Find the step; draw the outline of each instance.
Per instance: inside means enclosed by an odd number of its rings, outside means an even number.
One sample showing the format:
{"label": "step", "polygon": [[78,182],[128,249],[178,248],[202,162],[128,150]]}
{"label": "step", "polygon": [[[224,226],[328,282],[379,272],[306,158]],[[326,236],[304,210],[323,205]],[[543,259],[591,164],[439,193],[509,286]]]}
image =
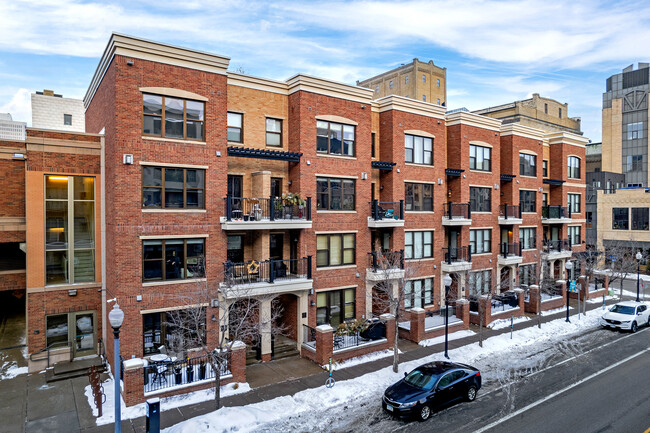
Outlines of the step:
{"label": "step", "polygon": [[56,363],[53,368],[46,370],[46,382],[54,382],[78,377],[87,376],[89,373],[91,366],[95,366],[100,373],[105,372],[105,366],[100,357],[98,356],[71,361],[67,361]]}

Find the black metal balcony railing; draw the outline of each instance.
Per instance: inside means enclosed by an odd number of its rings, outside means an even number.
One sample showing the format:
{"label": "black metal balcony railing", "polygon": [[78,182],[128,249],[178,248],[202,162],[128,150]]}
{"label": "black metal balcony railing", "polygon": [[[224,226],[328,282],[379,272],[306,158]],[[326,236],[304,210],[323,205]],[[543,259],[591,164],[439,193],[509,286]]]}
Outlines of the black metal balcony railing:
{"label": "black metal balcony railing", "polygon": [[503,257],[514,256],[521,256],[521,244],[517,242],[518,243],[501,243],[501,253]]}
{"label": "black metal balcony railing", "polygon": [[449,264],[460,262],[471,262],[471,252],[470,247],[467,246],[463,247],[457,247],[443,248],[444,257],[445,262]]}
{"label": "black metal balcony railing", "polygon": [[316,329],[307,325],[303,324],[303,342],[308,345],[313,346],[313,348],[316,348]]}
{"label": "black metal balcony railing", "polygon": [[271,259],[263,261],[252,261],[241,263],[237,263],[228,261],[224,263],[224,271],[225,279],[232,284],[245,284],[261,282],[272,283],[276,281],[282,280],[303,278],[312,279],[312,256],[298,259],[281,260]]}
{"label": "black metal balcony railing", "polygon": [[555,252],[567,251],[571,251],[571,247],[568,239],[558,239],[554,240],[544,240],[544,251],[548,253]]}
{"label": "black metal balcony railing", "polygon": [[521,209],[519,205],[514,205],[504,204],[499,206],[499,216],[505,219],[514,218],[521,219],[522,217]]}
{"label": "black metal balcony railing", "polygon": [[377,200],[373,200],[370,204],[371,204],[371,213],[372,217],[375,221],[387,219],[390,220],[395,219],[404,220],[404,203],[403,199],[398,202],[381,202]]}
{"label": "black metal balcony railing", "polygon": [[449,202],[445,204],[444,217],[450,219],[471,219],[471,211],[469,203],[457,203]]}
{"label": "black metal balcony railing", "polygon": [[[151,392],[173,387],[186,385],[195,382],[210,379],[214,379],[216,373],[212,368],[207,356],[199,357],[181,360],[158,362],[152,362],[143,368],[144,378],[144,392]],[[220,376],[224,376],[230,373],[230,354],[227,354],[220,367]]]}
{"label": "black metal balcony railing", "polygon": [[542,218],[545,219],[571,218],[571,213],[569,207],[559,206],[542,206]]}
{"label": "black metal balcony railing", "polygon": [[311,197],[306,197],[304,205],[284,204],[283,200],[275,197],[265,198],[241,198],[229,196],[225,198],[225,213],[227,221],[237,220],[250,221],[260,221],[265,220],[269,221],[284,220],[311,220]]}
{"label": "black metal balcony railing", "polygon": [[368,253],[369,261],[369,266],[375,272],[386,269],[404,269],[404,250],[398,250],[400,251],[384,252],[379,252],[375,251]]}

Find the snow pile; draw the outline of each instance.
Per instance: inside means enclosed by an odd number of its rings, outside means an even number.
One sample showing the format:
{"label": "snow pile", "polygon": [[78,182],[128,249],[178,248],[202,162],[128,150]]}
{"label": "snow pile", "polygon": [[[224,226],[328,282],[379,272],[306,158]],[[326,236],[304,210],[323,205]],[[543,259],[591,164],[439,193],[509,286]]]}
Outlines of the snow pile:
{"label": "snow pile", "polygon": [[[506,319],[499,319],[494,321],[487,325],[487,328],[490,328],[494,330],[497,330],[505,328],[509,328],[511,325],[511,319],[510,318]],[[531,319],[526,316],[520,316],[513,319],[514,324],[525,322]]]}
{"label": "snow pile", "polygon": [[[386,350],[374,352],[369,354],[353,358],[336,363],[333,364],[333,371],[344,369],[357,365],[372,362],[376,360],[391,356],[393,356],[393,349],[386,349]],[[321,367],[328,371],[329,369],[328,364]],[[400,355],[403,351],[399,351]]]}
{"label": "snow pile", "polygon": [[[448,338],[449,341],[463,338],[468,337],[475,335],[475,332],[468,330],[461,330],[451,333],[449,333]],[[419,343],[419,345],[425,347],[437,344],[444,343],[444,335],[438,337],[422,340]]]}
{"label": "snow pile", "polygon": [[26,366],[22,367],[18,367],[17,363],[14,361],[4,363],[0,367],[0,380],[11,379],[19,375],[26,374],[28,373],[28,367]]}

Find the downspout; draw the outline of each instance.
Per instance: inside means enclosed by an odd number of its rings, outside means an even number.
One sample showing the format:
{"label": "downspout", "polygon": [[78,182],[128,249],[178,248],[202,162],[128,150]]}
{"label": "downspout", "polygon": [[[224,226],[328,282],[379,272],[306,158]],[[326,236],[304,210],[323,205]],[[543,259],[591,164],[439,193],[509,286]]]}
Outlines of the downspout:
{"label": "downspout", "polygon": [[107,333],[106,288],[106,218],[105,179],[106,175],[105,170],[105,127],[99,133],[103,135],[101,138],[100,174],[100,183],[101,187],[100,191],[101,215],[100,227],[101,233],[100,237],[101,241],[101,260],[102,300],[102,339],[104,343],[104,350],[106,350]]}

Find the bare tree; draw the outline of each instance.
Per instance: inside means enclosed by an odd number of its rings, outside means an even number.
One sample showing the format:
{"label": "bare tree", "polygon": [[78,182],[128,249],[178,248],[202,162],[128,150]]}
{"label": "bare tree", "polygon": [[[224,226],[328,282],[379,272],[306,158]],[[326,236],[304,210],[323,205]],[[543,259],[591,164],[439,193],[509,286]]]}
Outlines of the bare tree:
{"label": "bare tree", "polygon": [[595,279],[595,275],[600,266],[599,265],[601,261],[602,252],[597,250],[587,250],[589,251],[580,252],[575,254],[576,258],[577,267],[584,277],[585,302],[582,303],[582,313],[586,315],[586,300],[589,290],[590,282]]}
{"label": "bare tree", "polygon": [[474,280],[476,273],[469,273],[468,278],[468,288],[466,292],[469,293],[468,298],[470,302],[470,310],[476,309],[479,317],[479,346],[483,348],[484,332],[484,328],[489,324],[484,322],[485,313],[487,308],[491,308],[495,293],[509,290],[511,286],[510,276],[505,276],[502,278],[499,274],[496,278],[492,278],[492,271],[491,277],[489,282],[481,282],[481,287],[477,287],[477,282]]}
{"label": "bare tree", "polygon": [[623,283],[628,276],[636,272],[638,263],[635,257],[636,249],[630,247],[631,241],[617,241],[609,245],[606,249],[604,260],[604,267],[609,266],[609,283],[611,287],[618,279],[620,285],[619,300],[622,300],[623,292]]}
{"label": "bare tree", "polygon": [[541,277],[539,278],[538,303],[537,325],[541,330],[542,316],[542,304],[544,295],[553,296],[557,294],[557,279],[551,276],[551,265],[549,260],[540,260],[541,270]]}

